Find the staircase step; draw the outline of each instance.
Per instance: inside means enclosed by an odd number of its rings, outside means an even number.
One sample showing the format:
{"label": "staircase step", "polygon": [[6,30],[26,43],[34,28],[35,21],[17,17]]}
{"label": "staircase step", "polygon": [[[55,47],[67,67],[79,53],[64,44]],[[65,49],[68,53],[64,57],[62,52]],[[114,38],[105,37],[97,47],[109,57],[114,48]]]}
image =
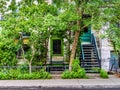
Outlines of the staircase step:
{"label": "staircase step", "polygon": [[93,67],[95,66],[89,67],[84,67],[80,66],[86,70],[93,70],[93,68],[100,68],[98,67]]}
{"label": "staircase step", "polygon": [[98,59],[97,56],[93,56],[95,57],[91,56],[91,57],[86,55],[84,55],[84,57],[86,60],[91,59],[89,60],[93,59],[92,60],[96,59],[97,60]]}
{"label": "staircase step", "polygon": [[84,50],[84,54],[92,54],[90,53],[96,54],[96,52],[85,52]]}
{"label": "staircase step", "polygon": [[87,60],[86,58],[84,61],[81,60],[81,62],[97,62],[99,61],[96,59],[92,60],[92,59]]}
{"label": "staircase step", "polygon": [[87,51],[90,52],[95,51],[94,47],[93,49],[84,48],[86,49],[83,49],[83,51]]}
{"label": "staircase step", "polygon": [[94,49],[96,47],[83,47],[83,49]]}
{"label": "staircase step", "polygon": [[95,65],[84,65],[84,68],[89,67],[99,67],[99,65],[97,64]]}
{"label": "staircase step", "polygon": [[84,44],[81,46],[86,47],[94,47],[94,45],[92,44]]}
{"label": "staircase step", "polygon": [[51,71],[50,74],[51,72],[52,79],[61,79],[61,74],[62,76],[63,71]]}
{"label": "staircase step", "polygon": [[[84,64],[100,64],[97,62],[84,62]],[[82,61],[81,64],[83,63]]]}
{"label": "staircase step", "polygon": [[90,58],[94,57],[93,58],[98,56],[94,54],[84,54],[84,57],[92,57]]}

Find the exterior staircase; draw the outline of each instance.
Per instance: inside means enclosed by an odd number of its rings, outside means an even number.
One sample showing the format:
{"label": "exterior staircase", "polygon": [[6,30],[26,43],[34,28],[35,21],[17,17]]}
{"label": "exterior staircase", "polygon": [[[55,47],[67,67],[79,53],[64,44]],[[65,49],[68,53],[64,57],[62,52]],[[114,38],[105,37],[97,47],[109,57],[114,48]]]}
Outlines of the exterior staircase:
{"label": "exterior staircase", "polygon": [[99,51],[98,50],[96,40],[93,34],[91,34],[91,43],[87,44],[81,44],[81,51],[80,55],[81,67],[83,67],[86,71],[87,72],[92,72],[90,73],[94,72],[97,72],[97,69],[100,69],[101,66],[100,61]]}

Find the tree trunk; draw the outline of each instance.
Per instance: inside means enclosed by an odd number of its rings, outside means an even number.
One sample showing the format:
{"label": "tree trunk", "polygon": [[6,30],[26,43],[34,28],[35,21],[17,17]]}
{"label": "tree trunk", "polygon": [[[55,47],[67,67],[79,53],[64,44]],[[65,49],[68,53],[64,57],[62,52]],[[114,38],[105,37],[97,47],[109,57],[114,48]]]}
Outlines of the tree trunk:
{"label": "tree trunk", "polygon": [[80,10],[80,5],[78,5],[76,9],[77,9],[76,12],[78,13],[76,13],[80,18],[81,16],[81,18],[77,20],[77,31],[75,31],[74,40],[72,44],[72,48],[70,57],[69,68],[70,72],[72,69],[72,64],[75,57],[76,50],[77,46],[80,33],[81,29],[81,24],[83,13],[83,9],[81,8]]}
{"label": "tree trunk", "polygon": [[[70,41],[67,43],[69,43],[68,48],[69,53],[68,58],[69,62],[70,60]],[[71,39],[71,31],[69,29],[69,39]]]}
{"label": "tree trunk", "polygon": [[31,74],[32,70],[32,66],[30,61],[28,64],[29,64],[29,74]]}
{"label": "tree trunk", "polygon": [[80,31],[81,30],[79,30],[75,32],[74,41],[72,44],[72,48],[70,58],[69,69],[71,72],[72,68],[72,63],[74,59],[76,51],[76,49],[78,42]]}
{"label": "tree trunk", "polygon": [[30,60],[29,62],[28,60],[29,68],[29,72],[31,75],[32,69],[32,62],[35,54],[35,50],[33,44],[31,46],[32,52],[32,56]]}

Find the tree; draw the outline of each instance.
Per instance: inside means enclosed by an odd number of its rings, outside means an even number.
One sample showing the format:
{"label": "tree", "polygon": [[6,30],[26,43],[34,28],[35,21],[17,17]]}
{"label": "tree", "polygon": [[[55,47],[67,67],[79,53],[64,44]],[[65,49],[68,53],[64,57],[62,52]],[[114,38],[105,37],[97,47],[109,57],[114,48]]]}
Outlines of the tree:
{"label": "tree", "polygon": [[[119,43],[120,37],[119,38],[120,30],[120,11],[119,10],[120,6],[120,2],[118,1],[115,2],[117,3],[113,3],[116,5],[112,6],[112,8],[110,8],[108,13],[106,13],[111,15],[111,16],[109,20],[109,27],[106,31],[106,35],[109,40],[110,40],[113,47],[116,52],[120,52],[120,41]],[[111,12],[113,13],[110,13]]]}
{"label": "tree", "polygon": [[[103,0],[61,0],[61,2],[60,2],[57,0],[53,0],[56,4],[60,10],[61,10],[63,11],[59,14],[62,14],[63,17],[62,18],[66,20],[67,26],[68,24],[70,30],[73,30],[75,34],[74,35],[74,39],[72,45],[71,53],[70,57],[69,70],[71,70],[71,66],[73,61],[75,57],[76,49],[78,42],[79,37],[83,31],[84,28],[88,26],[92,26],[93,28],[98,30],[104,25],[110,21],[111,18],[112,20],[112,14],[113,16],[115,9],[116,11],[115,7],[117,7],[118,8],[119,6],[120,1],[118,0],[107,1]],[[118,13],[119,12],[118,10],[117,8]],[[114,17],[116,17],[115,14]],[[67,21],[66,19],[67,17]],[[71,24],[71,28],[70,26]]]}
{"label": "tree", "polygon": [[0,33],[0,66],[16,66],[18,61],[16,58],[16,52],[18,47],[17,44],[15,44],[14,40],[12,38],[8,38],[8,36],[7,36],[2,33],[1,35]]}
{"label": "tree", "polygon": [[[0,65],[3,66],[16,66],[18,61],[16,58],[16,53],[19,47],[18,44],[15,43],[15,37],[18,35],[14,35],[15,33],[13,34],[14,24],[15,26],[16,21],[14,20],[13,19],[12,23],[10,18],[7,23],[3,17],[3,20],[0,21],[0,26],[2,30],[0,32]],[[1,0],[0,3],[1,1],[0,8],[1,6],[0,13],[2,17],[3,15],[7,11],[7,7],[6,4],[7,6],[7,1]],[[9,27],[11,21],[12,24],[13,26]]]}

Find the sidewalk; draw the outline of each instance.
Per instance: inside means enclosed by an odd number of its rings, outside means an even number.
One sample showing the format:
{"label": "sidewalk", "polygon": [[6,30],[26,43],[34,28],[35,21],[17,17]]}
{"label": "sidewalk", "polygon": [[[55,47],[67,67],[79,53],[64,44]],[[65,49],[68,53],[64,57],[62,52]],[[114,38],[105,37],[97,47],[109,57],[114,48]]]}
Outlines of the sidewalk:
{"label": "sidewalk", "polygon": [[112,75],[111,74],[109,79],[99,79],[101,78],[95,79],[57,79],[41,80],[0,80],[0,88],[13,87],[67,87],[65,88],[70,87],[68,88],[72,87],[71,88],[77,87],[75,88],[94,88],[92,87],[97,88],[108,88],[106,87],[110,88],[114,87],[115,88],[120,88],[120,78],[116,78],[116,77]]}

